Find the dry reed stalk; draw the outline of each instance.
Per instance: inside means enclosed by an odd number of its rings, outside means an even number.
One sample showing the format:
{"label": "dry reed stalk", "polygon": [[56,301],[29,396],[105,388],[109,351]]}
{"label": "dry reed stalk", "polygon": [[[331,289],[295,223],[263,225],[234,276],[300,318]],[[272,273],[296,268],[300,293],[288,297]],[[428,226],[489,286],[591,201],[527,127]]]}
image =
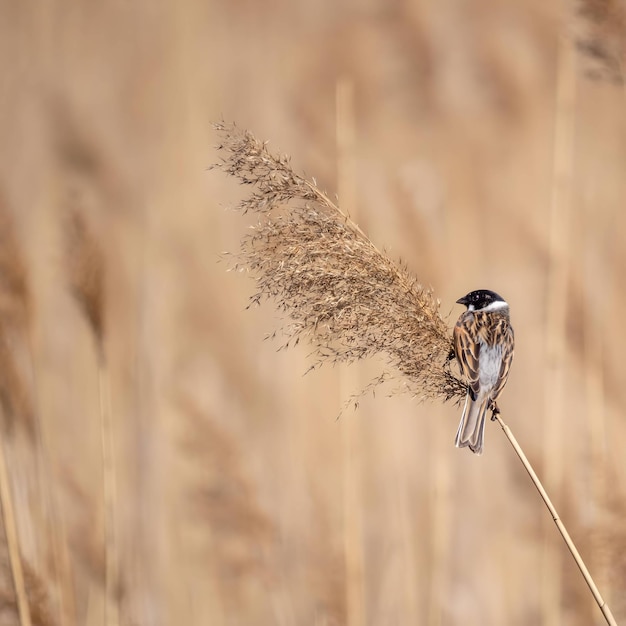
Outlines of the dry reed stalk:
{"label": "dry reed stalk", "polygon": [[[559,42],[555,118],[555,130],[553,164],[553,179],[549,231],[550,266],[546,290],[546,363],[545,412],[543,422],[544,469],[546,482],[553,491],[560,495],[563,475],[562,440],[564,409],[564,371],[566,348],[565,338],[566,330],[569,270],[567,257],[570,244],[569,225],[572,197],[572,163],[575,117],[575,97],[576,81],[575,55],[570,41],[562,35]],[[542,612],[544,623],[548,626],[560,625],[562,588],[560,554],[555,548],[551,530],[546,523],[543,534],[542,595]]]}
{"label": "dry reed stalk", "polygon": [[24,576],[24,572],[14,508],[4,447],[4,442],[0,440],[0,501],[1,505],[13,582],[15,590],[20,626],[31,626],[31,617]]}
{"label": "dry reed stalk", "polygon": [[[105,571],[104,556],[101,545],[101,520],[100,513],[94,505],[93,497],[89,490],[83,487],[79,482],[78,478],[69,467],[65,467],[62,476],[62,482],[68,496],[68,500],[72,502],[75,513],[72,517],[70,532],[72,553],[78,556],[74,562],[74,571],[76,576],[83,580],[99,583],[103,578]],[[84,623],[89,623],[86,619]]]}
{"label": "dry reed stalk", "polygon": [[119,596],[120,592],[119,561],[117,530],[117,516],[116,512],[117,500],[116,475],[112,426],[111,397],[110,389],[109,370],[106,359],[100,358],[98,365],[98,388],[101,432],[101,453],[103,472],[103,500],[105,515],[104,527],[105,545],[105,591],[106,595],[105,612],[105,625],[110,626],[117,626],[119,622]]}
{"label": "dry reed stalk", "polygon": [[[609,560],[603,547],[606,537],[612,535],[611,530],[606,528],[607,503],[614,504],[615,498],[609,494],[605,452],[607,427],[606,402],[604,390],[603,343],[599,332],[593,330],[593,325],[588,323],[585,327],[584,362],[588,432],[590,438],[592,499],[594,532],[591,537],[596,568],[600,571],[599,581],[608,585],[607,596],[612,601],[611,591],[620,587],[620,577],[610,575],[614,565]],[[621,0],[580,0],[578,4],[579,28],[582,32],[576,42],[579,50],[589,63],[587,74],[592,77],[622,85],[622,93],[626,96],[626,5]],[[615,561],[615,554],[620,554],[618,537],[612,537],[613,543],[611,552]]]}
{"label": "dry reed stalk", "polygon": [[558,529],[583,576],[592,594],[606,621],[609,626],[617,626],[615,619],[608,605],[604,600],[597,587],[565,526],[558,514],[546,491],[516,439],[510,429],[503,421],[500,416],[496,416],[497,420],[534,484],[551,515],[554,522]]}
{"label": "dry reed stalk", "polygon": [[[577,23],[578,31],[577,46],[587,63],[587,74],[594,78],[622,85],[622,93],[626,96],[626,6],[622,0],[580,0],[577,4],[578,19]],[[595,330],[591,315],[584,329],[584,365],[586,408],[591,460],[592,518],[593,526],[601,526],[603,509],[607,501],[607,471],[605,451],[607,426],[606,401],[604,392],[603,345],[601,333]],[[599,571],[599,582],[609,585],[615,581],[610,575],[610,565],[602,549],[602,533],[596,529],[592,536],[595,569]],[[585,274],[593,276],[594,291],[606,293],[598,283],[598,275],[589,268]],[[606,592],[611,600],[611,586]],[[601,314],[594,319],[602,319]]]}
{"label": "dry reed stalk", "polygon": [[105,262],[103,253],[98,241],[90,230],[82,213],[75,207],[68,211],[65,225],[66,247],[66,263],[70,289],[91,330],[97,352],[99,408],[102,473],[103,523],[105,542],[104,549],[105,571],[104,583],[105,593],[105,625],[115,626],[119,625],[119,558],[117,540],[117,495],[111,410],[109,370],[104,347],[105,331]]}
{"label": "dry reed stalk", "polygon": [[[388,362],[408,379],[410,389],[422,398],[445,400],[465,398],[466,387],[449,368],[450,332],[438,311],[439,302],[401,267],[397,267],[387,256],[377,250],[358,227],[311,182],[295,174],[286,157],[274,156],[252,134],[218,123],[215,128],[222,133],[223,141],[219,149],[227,155],[220,166],[223,171],[256,189],[238,205],[239,210],[256,212],[262,217],[250,236],[245,238],[234,268],[254,272],[259,290],[251,299],[253,304],[273,298],[281,310],[290,316],[291,322],[284,330],[287,346],[305,337],[313,344],[318,361],[351,362],[378,353],[387,354]],[[499,423],[543,499],[605,618],[611,626],[615,622],[540,481],[508,427],[499,417]],[[553,280],[556,290],[563,289],[565,271],[561,234],[553,227]],[[563,352],[561,302],[553,302],[549,310],[550,327],[557,332],[551,339],[549,357]],[[566,170],[564,156],[571,153],[560,134],[555,157],[559,184]],[[560,185],[555,185],[552,224],[562,225],[562,205]],[[556,420],[549,417],[548,442],[559,449],[562,440],[554,434]],[[560,407],[562,380],[560,374],[552,370],[551,377],[557,387],[556,410]],[[553,480],[560,475],[560,459],[557,455],[557,465],[548,465]],[[287,207],[288,202],[298,199],[305,204]],[[382,376],[370,385],[374,386],[387,377]],[[562,84],[562,99],[569,93]]]}
{"label": "dry reed stalk", "polygon": [[[362,626],[366,623],[364,582],[365,574],[362,509],[362,441],[363,435],[361,422],[356,420],[347,420],[342,426],[344,530],[344,549],[346,580],[346,622],[348,626]],[[339,196],[346,213],[357,219],[355,151],[354,85],[349,78],[344,77],[337,80],[336,91],[337,175]],[[348,397],[359,383],[359,374],[356,367],[350,369],[343,363],[339,371],[339,382],[340,398]]]}
{"label": "dry reed stalk", "polygon": [[[450,571],[451,533],[454,527],[454,519],[456,502],[452,495],[454,480],[451,454],[441,454],[441,449],[449,445],[451,436],[449,423],[444,419],[432,419],[428,425],[429,431],[428,436],[431,443],[429,454],[429,466],[432,472],[428,502],[428,509],[430,516],[431,540],[429,544],[428,567],[425,572],[428,583],[428,592],[426,612],[427,626],[440,626],[445,620],[445,612],[447,605],[446,590],[449,586],[448,576]],[[432,261],[435,245],[444,249],[451,244],[447,226],[443,221],[427,223],[420,201],[407,202],[408,198],[402,200],[404,207],[405,236],[412,239],[416,247],[420,249],[419,259],[430,264],[431,280],[437,284],[440,273]],[[416,623],[422,620],[417,615],[409,622]],[[432,237],[433,228],[437,229],[438,237]],[[507,584],[508,577],[504,576],[501,583]],[[416,180],[413,185],[420,184]],[[407,520],[407,524],[415,522]]]}
{"label": "dry reed stalk", "polygon": [[[38,455],[37,468],[40,488],[43,492],[43,506],[50,531],[53,556],[54,577],[60,593],[62,623],[74,622],[69,616],[74,616],[73,610],[66,611],[63,606],[65,602],[73,607],[73,594],[67,562],[67,548],[62,535],[59,531],[58,512],[54,490],[49,479],[52,474],[49,447],[45,428],[40,416],[37,372],[32,324],[33,306],[29,278],[13,218],[3,199],[0,198],[0,369],[3,373],[0,393],[4,399],[5,414],[19,413],[29,434],[34,436]],[[6,345],[5,334],[8,327],[18,328],[25,341],[32,374],[33,400],[28,399],[22,380]]]}
{"label": "dry reed stalk", "polygon": [[623,490],[617,495],[613,486],[619,484],[622,476],[613,471],[607,477],[607,484],[611,484],[612,488],[605,491],[605,500],[600,511],[600,523],[594,539],[595,548],[600,549],[604,559],[605,572],[610,582],[609,591],[614,590],[613,597],[609,599],[612,603],[617,614],[626,620],[626,595],[622,592],[626,584],[626,527],[623,522],[626,517],[626,498]]}
{"label": "dry reed stalk", "polygon": [[[593,559],[590,564],[598,574],[599,583],[607,586],[607,598],[611,602],[611,580],[608,574],[608,563],[603,550],[601,534],[597,531],[601,525],[601,512],[607,502],[606,463],[606,400],[604,394],[603,340],[602,327],[595,323],[596,319],[602,319],[602,315],[592,315],[590,309],[584,328],[584,343],[583,347],[586,409],[586,413],[589,442],[591,481],[591,523],[594,530],[591,537]],[[594,303],[594,310],[603,303]],[[609,290],[602,290],[607,295]]]}
{"label": "dry reed stalk", "polygon": [[[414,501],[411,492],[411,486],[406,471],[395,479],[395,495],[403,555],[403,586],[406,605],[402,613],[405,623],[416,624],[421,622],[420,581],[420,564],[416,556],[419,552],[416,542],[417,535],[415,527],[415,519],[411,513],[412,509],[411,505]],[[433,601],[428,610],[435,604]]]}
{"label": "dry reed stalk", "polygon": [[[29,435],[33,434],[33,417],[31,404],[11,350],[7,335],[9,326],[16,326],[23,330],[29,328],[31,316],[31,296],[26,269],[14,229],[13,221],[3,201],[0,201],[0,400],[2,404],[5,421],[4,435],[19,418]],[[6,436],[0,437],[0,501],[7,542],[12,578],[15,592],[20,624],[28,626],[32,623],[24,576],[24,571],[9,475],[5,454]]]}
{"label": "dry reed stalk", "polygon": [[432,458],[433,474],[433,483],[431,505],[431,529],[432,527],[430,582],[428,605],[428,626],[439,626],[444,622],[443,610],[445,603],[445,596],[451,544],[450,539],[454,501],[451,497],[452,487],[454,479],[448,456],[438,453],[439,448],[449,442],[450,434],[446,429],[446,424],[442,419],[431,425],[434,429]]}

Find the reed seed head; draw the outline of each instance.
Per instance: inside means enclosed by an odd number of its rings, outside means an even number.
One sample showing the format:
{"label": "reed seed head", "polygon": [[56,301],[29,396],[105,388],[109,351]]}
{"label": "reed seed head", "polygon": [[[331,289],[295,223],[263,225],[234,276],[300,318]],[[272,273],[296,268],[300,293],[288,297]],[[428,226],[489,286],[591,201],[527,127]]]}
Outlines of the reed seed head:
{"label": "reed seed head", "polygon": [[352,220],[318,188],[314,180],[308,180],[293,171],[288,157],[273,154],[249,132],[240,130],[233,125],[217,124],[215,128],[223,139],[218,149],[224,159],[217,167],[253,189],[236,207],[239,211],[256,213],[259,219],[249,235],[243,238],[239,254],[235,255],[233,268],[250,271],[256,278],[257,289],[251,300],[254,305],[270,298],[290,320],[282,330],[288,346],[305,338],[314,346],[315,366],[324,362],[352,362],[378,354],[384,355],[391,369],[373,382],[374,386],[399,372],[404,376],[410,390],[417,396],[430,399],[459,400],[465,396],[466,387],[450,369],[448,357],[451,349],[450,331],[439,312],[439,301],[401,264],[397,264],[375,246]]}

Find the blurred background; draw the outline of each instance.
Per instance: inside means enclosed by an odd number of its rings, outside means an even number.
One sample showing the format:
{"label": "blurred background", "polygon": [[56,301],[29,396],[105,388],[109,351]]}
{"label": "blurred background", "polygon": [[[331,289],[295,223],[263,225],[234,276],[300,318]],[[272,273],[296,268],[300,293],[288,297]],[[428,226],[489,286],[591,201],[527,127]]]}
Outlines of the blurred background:
{"label": "blurred background", "polygon": [[[246,274],[228,273],[220,254],[235,250],[255,218],[228,211],[244,192],[221,172],[206,169],[217,159],[211,121],[233,121],[292,158],[292,164],[345,205],[372,241],[434,289],[452,326],[461,310],[454,300],[476,288],[493,288],[509,301],[516,334],[516,359],[499,407],[543,480],[616,618],[626,619],[626,389],[623,369],[626,249],[626,111],[621,74],[625,23],[619,2],[546,3],[541,0],[451,0],[234,1],[2,3],[0,26],[0,242],[2,439],[33,624],[176,624],[357,626],[391,624],[600,624],[602,617],[542,503],[498,425],[488,422],[483,457],[453,447],[461,408],[420,403],[410,396],[377,394],[336,419],[346,401],[380,371],[377,362],[310,372],[307,346],[285,351],[265,337],[284,323],[271,305],[245,310],[255,282]],[[91,267],[93,253],[103,275],[100,331],[71,290],[73,270]],[[7,546],[2,533],[0,556],[0,624],[25,624],[18,618]],[[69,210],[85,225],[88,253],[67,237]],[[97,360],[100,339],[106,359]]]}

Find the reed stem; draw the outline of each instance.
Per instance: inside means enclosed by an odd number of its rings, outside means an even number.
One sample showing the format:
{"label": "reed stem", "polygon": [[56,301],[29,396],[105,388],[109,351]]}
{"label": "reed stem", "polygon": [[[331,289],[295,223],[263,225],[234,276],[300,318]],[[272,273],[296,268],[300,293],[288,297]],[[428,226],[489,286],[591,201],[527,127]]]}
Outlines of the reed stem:
{"label": "reed stem", "polygon": [[11,571],[15,592],[20,626],[31,626],[32,622],[24,578],[24,574],[19,545],[18,533],[14,510],[4,446],[0,440],[0,499],[2,510],[2,516],[5,529]]}
{"label": "reed stem", "polygon": [[497,414],[495,417],[515,451],[539,493],[550,513],[558,529],[583,576],[587,584],[607,623],[611,626],[618,626],[608,605],[604,600],[565,526],[558,514],[553,504],[529,461],[509,427],[503,421]]}
{"label": "reed stem", "polygon": [[117,524],[116,505],[117,501],[113,438],[111,419],[109,377],[108,367],[104,357],[100,352],[98,367],[98,381],[100,412],[101,442],[101,453],[103,473],[104,532],[105,540],[105,626],[119,626],[119,575],[117,533],[116,522]]}
{"label": "reed stem", "polygon": [[[346,622],[348,626],[362,626],[366,623],[364,582],[365,576],[365,564],[362,510],[362,426],[358,420],[347,420],[343,429],[344,434],[342,448],[344,463],[344,544],[346,580]],[[355,148],[356,138],[354,103],[354,85],[350,77],[343,77],[338,80],[336,87],[336,116],[338,193],[345,211],[355,222],[357,209],[356,194]],[[340,396],[345,397],[358,385],[359,375],[358,367],[349,368],[344,364],[340,370],[339,382]]]}

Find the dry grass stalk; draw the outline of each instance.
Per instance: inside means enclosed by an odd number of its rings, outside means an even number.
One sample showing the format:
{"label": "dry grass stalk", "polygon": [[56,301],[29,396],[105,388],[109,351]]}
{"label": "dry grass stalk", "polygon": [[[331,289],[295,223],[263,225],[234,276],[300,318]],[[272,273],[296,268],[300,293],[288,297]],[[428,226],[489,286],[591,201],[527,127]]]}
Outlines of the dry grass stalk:
{"label": "dry grass stalk", "polygon": [[117,626],[119,622],[119,602],[120,592],[119,561],[117,531],[117,494],[113,436],[111,418],[109,370],[105,360],[100,358],[98,370],[98,387],[101,433],[101,451],[103,471],[104,536],[105,540],[105,591],[106,595],[105,612],[105,623],[109,626]]}
{"label": "dry grass stalk", "polygon": [[[605,566],[607,577],[610,578],[613,594],[612,600],[615,604],[616,613],[626,617],[626,595],[622,593],[626,583],[626,527],[624,523],[626,516],[626,498],[623,490],[618,496],[613,490],[606,489],[604,502],[602,503],[599,529],[593,539],[596,547],[600,549],[600,554]],[[609,480],[612,485],[619,484],[619,479],[612,475]]]}
{"label": "dry grass stalk", "polygon": [[[548,368],[546,373],[545,416],[543,422],[544,479],[550,488],[560,495],[563,479],[563,465],[562,426],[564,415],[564,377],[569,269],[568,253],[570,244],[569,219],[571,208],[573,166],[572,162],[575,121],[575,99],[576,81],[575,56],[570,41],[563,36],[559,42],[555,115],[555,134],[553,160],[553,179],[549,231],[550,268],[546,293],[546,361]],[[546,521],[544,528],[544,545],[542,570],[543,582],[542,587],[543,617],[547,626],[559,626],[561,619],[562,583],[560,553],[554,548],[552,530]]]}
{"label": "dry grass stalk", "polygon": [[[346,584],[346,626],[362,626],[366,623],[365,604],[365,561],[362,512],[363,508],[362,497],[362,424],[356,420],[349,420],[343,426],[342,450],[343,459],[344,549]],[[356,220],[357,216],[355,158],[355,145],[354,86],[351,80],[344,77],[336,83],[336,136],[338,157],[337,166],[338,191],[343,203],[344,210]],[[339,386],[341,397],[347,397],[346,388],[352,389],[359,384],[359,375],[356,367],[350,369],[344,365],[339,372]]]}
{"label": "dry grass stalk", "polygon": [[[216,124],[223,140],[219,148],[224,160],[218,166],[226,173],[255,188],[238,206],[239,211],[258,213],[260,221],[243,242],[233,268],[252,272],[256,277],[257,291],[251,298],[253,305],[269,298],[275,300],[279,309],[289,316],[291,321],[283,330],[286,346],[306,338],[314,345],[315,366],[325,362],[353,362],[377,354],[386,355],[389,365],[405,377],[408,388],[420,398],[447,400],[464,398],[466,388],[448,366],[451,343],[449,328],[439,312],[439,301],[402,266],[377,249],[353,221],[338,208],[315,184],[293,172],[286,156],[274,155],[250,133],[225,124]],[[387,372],[371,383],[373,388],[393,375]]]}
{"label": "dry grass stalk", "polygon": [[[9,338],[9,327],[15,327],[28,332],[31,315],[31,295],[26,268],[16,234],[12,217],[4,202],[0,199],[0,401],[3,411],[5,431],[9,431],[19,418],[30,436],[34,434],[34,427],[32,404],[15,359]],[[24,577],[24,571],[9,475],[6,460],[5,452],[6,438],[0,439],[0,500],[9,556],[10,566],[20,624],[29,626],[32,622]]]}
{"label": "dry grass stalk", "polygon": [[105,542],[104,550],[105,564],[105,623],[109,626],[116,626],[119,622],[119,558],[117,542],[117,495],[113,437],[111,419],[109,371],[104,347],[105,331],[105,262],[103,253],[100,245],[88,226],[84,216],[78,209],[73,208],[68,212],[65,226],[66,244],[66,262],[70,289],[92,332],[98,355],[98,383],[102,472],[102,492],[104,515],[103,523]]}
{"label": "dry grass stalk", "polygon": [[[601,326],[589,319],[585,325],[584,346],[584,365],[586,409],[589,439],[591,496],[590,501],[592,525],[599,526],[600,510],[607,500],[607,466],[606,462],[607,420],[606,407],[607,403],[604,392],[603,351],[603,338],[600,332]],[[611,580],[608,574],[609,564],[598,534],[595,532],[591,535],[593,559],[591,565],[598,574],[598,578],[601,584],[606,585],[608,597],[611,601]]]}
{"label": "dry grass stalk", "polygon": [[26,589],[22,559],[12,494],[4,447],[4,442],[0,441],[0,501],[2,508],[2,514],[6,537],[11,570],[19,616],[20,626],[30,626],[32,623],[29,604]]}
{"label": "dry grass stalk", "polygon": [[[564,380],[569,269],[568,253],[570,244],[569,223],[571,204],[573,166],[572,162],[575,120],[575,92],[576,88],[575,57],[571,44],[566,38],[562,37],[559,43],[558,66],[555,115],[555,133],[553,163],[553,179],[549,231],[550,268],[546,293],[546,361],[548,368],[546,373],[545,416],[543,422],[544,479],[549,488],[560,494],[562,486],[563,466],[562,426],[564,415]],[[542,589],[543,617],[547,626],[558,626],[561,621],[562,584],[561,575],[561,561],[552,539],[552,531],[547,522],[544,528],[544,543],[542,571],[543,579]]]}
{"label": "dry grass stalk", "polygon": [[447,586],[447,576],[450,565],[451,543],[451,530],[454,525],[454,501],[450,495],[453,491],[453,473],[450,464],[449,455],[439,453],[439,445],[445,445],[449,443],[450,434],[446,430],[446,421],[440,420],[430,426],[434,429],[432,460],[433,482],[431,488],[431,522],[433,531],[430,541],[431,552],[430,581],[428,604],[428,626],[441,626],[445,621],[444,611],[445,603],[445,590]]}
{"label": "dry grass stalk", "polygon": [[605,602],[585,564],[558,513],[538,477],[519,444],[509,428],[499,416],[495,416],[497,420],[534,484],[551,515],[553,520],[557,527],[585,580],[592,594],[606,621],[609,626],[617,626],[615,619],[608,604]]}
{"label": "dry grass stalk", "polygon": [[78,479],[69,468],[65,467],[62,473],[62,482],[74,509],[68,534],[73,561],[75,575],[82,581],[87,580],[96,583],[101,581],[105,574],[105,568],[104,555],[101,548],[101,528],[102,520],[94,504],[93,494],[86,488],[81,485]]}
{"label": "dry grass stalk", "polygon": [[[13,216],[0,194],[0,402],[9,427],[18,422],[24,426],[29,436],[34,437],[41,461],[38,465],[38,479],[44,494],[44,511],[50,526],[55,568],[60,568],[63,541],[58,532],[57,509],[49,480],[51,469],[50,458],[44,426],[41,421],[38,408],[37,373],[32,327],[33,305],[29,276]],[[14,352],[22,343],[27,352],[32,374],[32,394],[27,387],[17,365]],[[71,596],[68,570],[62,573],[55,572],[62,599]],[[17,342],[13,341],[14,330],[20,331],[16,334]]]}

